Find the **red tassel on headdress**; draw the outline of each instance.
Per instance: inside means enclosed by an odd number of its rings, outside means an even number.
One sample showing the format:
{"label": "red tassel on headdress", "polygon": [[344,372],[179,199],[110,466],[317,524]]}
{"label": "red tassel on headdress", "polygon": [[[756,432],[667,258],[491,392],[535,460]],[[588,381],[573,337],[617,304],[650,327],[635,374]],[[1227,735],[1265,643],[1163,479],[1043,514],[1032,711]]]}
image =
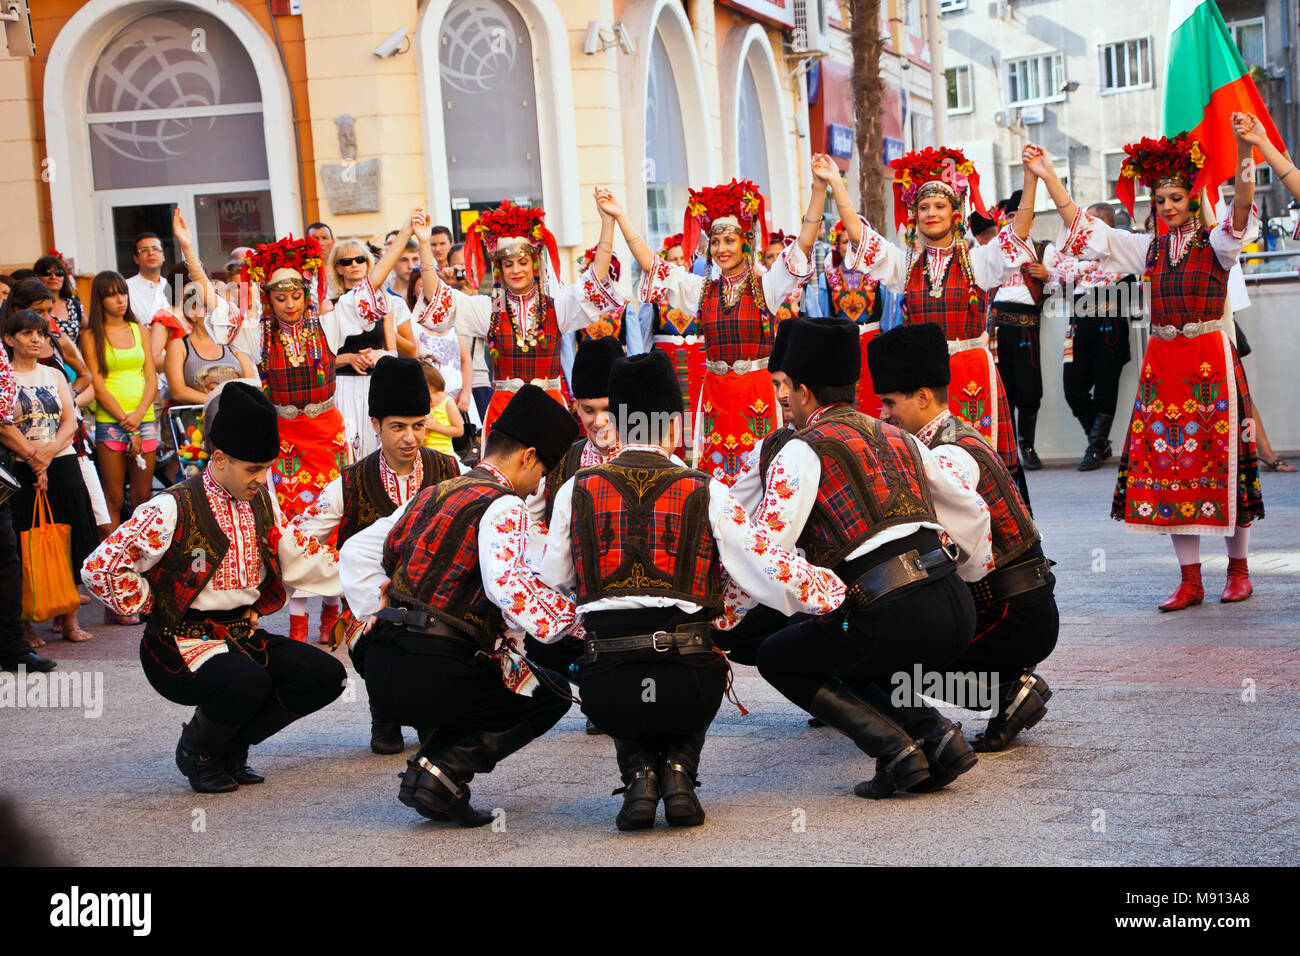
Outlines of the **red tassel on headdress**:
{"label": "red tassel on headdress", "polygon": [[482,245],[479,231],[472,224],[465,239],[464,260],[467,273],[473,280],[475,289],[481,284],[485,268]]}
{"label": "red tassel on headdress", "polygon": [[758,211],[756,219],[760,229],[760,240],[758,248],[756,252],[760,254],[766,248],[769,243],[770,230],[767,218],[766,201],[760,192],[758,195]]}
{"label": "red tassel on headdress", "polygon": [[560,276],[560,263],[557,242],[550,230],[543,226],[541,229],[541,239],[550,257],[552,268],[552,274],[556,276]]}
{"label": "red tassel on headdress", "polygon": [[1135,190],[1134,179],[1121,175],[1118,180],[1115,191],[1117,197],[1122,203],[1129,213],[1131,218],[1134,214],[1135,196]]}
{"label": "red tassel on headdress", "polygon": [[990,218],[979,188],[980,178],[978,172],[972,168],[972,172],[967,177],[969,185],[969,197],[974,210],[982,216],[986,218]]}
{"label": "red tassel on headdress", "polygon": [[684,218],[682,237],[682,246],[687,269],[692,266],[699,246],[700,232],[699,224],[687,209]]}

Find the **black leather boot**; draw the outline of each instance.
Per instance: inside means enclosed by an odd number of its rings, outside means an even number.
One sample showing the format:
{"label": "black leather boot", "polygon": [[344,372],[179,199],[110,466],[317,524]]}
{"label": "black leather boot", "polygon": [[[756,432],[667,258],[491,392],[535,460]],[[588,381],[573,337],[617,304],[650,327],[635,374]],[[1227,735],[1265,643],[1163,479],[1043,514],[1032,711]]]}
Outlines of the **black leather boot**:
{"label": "black leather boot", "polygon": [[226,753],[238,729],[217,724],[205,717],[197,707],[195,713],[188,724],[183,724],[175,755],[177,767],[188,780],[193,790],[199,793],[225,793],[237,790],[239,785],[229,771]]}
{"label": "black leather boot", "polygon": [[228,771],[239,785],[250,785],[259,784],[265,782],[265,777],[254,770],[248,765],[248,757],[249,747],[245,744],[232,744],[226,755]]}
{"label": "black leather boot", "polygon": [[369,706],[371,718],[371,731],[370,748],[375,754],[389,755],[401,753],[405,747],[401,725],[384,714],[371,702]]}
{"label": "black leather boot", "polygon": [[660,795],[660,783],[657,753],[646,749],[638,742],[615,739],[616,756],[624,786],[613,791],[613,795],[622,794],[624,798],[622,806],[616,817],[616,826],[621,831],[626,831],[653,828]]}
{"label": "black leather boot", "polygon": [[399,800],[430,820],[451,821],[468,828],[478,827],[491,822],[493,814],[474,809],[469,803],[470,793],[467,785],[458,783],[447,773],[424,757],[408,760],[408,769],[399,788]]}
{"label": "black leather boot", "polygon": [[283,702],[277,693],[273,694],[272,700],[259,711],[249,722],[239,729],[236,739],[237,742],[246,745],[258,745],[301,717],[302,715],[289,709]]}
{"label": "black leather boot", "polygon": [[[960,724],[949,721],[936,709],[917,701],[906,707],[896,706],[888,694],[874,684],[855,684],[852,688],[881,711],[893,717],[906,731],[920,742],[929,762],[930,778],[910,788],[911,792],[926,793],[939,790],[973,767],[979,759],[962,733]],[[854,791],[860,796],[877,799],[892,795],[896,788],[891,776],[878,774],[876,778],[859,785]]]}
{"label": "black leather boot", "polygon": [[671,827],[700,826],[705,820],[705,812],[694,790],[700,785],[696,773],[705,736],[702,734],[667,749],[660,765],[660,784],[666,819]]}
{"label": "black leather boot", "polygon": [[1027,471],[1041,470],[1042,462],[1034,449],[1037,414],[1032,415],[1021,413],[1018,417],[1018,429],[1022,466]]}
{"label": "black leather boot", "polygon": [[462,826],[475,827],[491,822],[492,814],[475,810],[470,804],[469,783],[476,773],[489,773],[499,761],[531,741],[535,735],[531,724],[524,722],[502,730],[483,730],[460,733],[453,737],[436,731],[408,766],[408,774],[399,790],[399,801],[428,815],[425,811],[441,812]]}
{"label": "black leather boot", "polygon": [[1082,471],[1096,470],[1102,463],[1113,455],[1113,449],[1109,439],[1109,435],[1114,416],[1109,414],[1099,413],[1093,423],[1089,435],[1089,445],[1077,470]]}
{"label": "black leather boot", "polygon": [[995,752],[1003,749],[1023,730],[1030,728],[1040,721],[1046,712],[1046,702],[1053,693],[1042,677],[1027,671],[1015,680],[1000,687],[999,698],[1000,709],[989,721],[985,730],[974,738],[971,745],[976,752]]}
{"label": "black leather boot", "polygon": [[896,790],[907,790],[927,779],[930,774],[928,760],[920,743],[912,738],[894,719],[873,706],[838,679],[831,679],[818,689],[808,707],[810,713],[847,736],[868,755],[877,758],[877,777],[889,778]]}

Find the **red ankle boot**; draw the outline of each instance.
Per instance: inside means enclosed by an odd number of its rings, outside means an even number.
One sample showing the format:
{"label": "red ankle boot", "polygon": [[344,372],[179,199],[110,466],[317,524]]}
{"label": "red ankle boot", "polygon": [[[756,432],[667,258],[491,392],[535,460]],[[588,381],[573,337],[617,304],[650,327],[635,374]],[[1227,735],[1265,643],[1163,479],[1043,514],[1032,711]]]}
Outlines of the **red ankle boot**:
{"label": "red ankle boot", "polygon": [[1179,587],[1168,599],[1159,605],[1159,610],[1163,612],[1181,610],[1191,606],[1201,604],[1204,598],[1204,591],[1201,578],[1201,565],[1197,564],[1181,565],[1182,578]]}
{"label": "red ankle boot", "polygon": [[1226,586],[1221,596],[1221,603],[1239,602],[1247,599],[1254,592],[1249,576],[1246,558],[1229,558],[1228,565]]}
{"label": "red ankle boot", "polygon": [[339,616],[340,610],[340,605],[336,603],[331,605],[327,604],[322,604],[320,620],[320,630],[318,640],[319,644],[330,644],[330,633]]}
{"label": "red ankle boot", "polygon": [[307,642],[309,627],[309,618],[307,614],[297,615],[290,614],[290,621],[289,638],[296,641],[303,642]]}

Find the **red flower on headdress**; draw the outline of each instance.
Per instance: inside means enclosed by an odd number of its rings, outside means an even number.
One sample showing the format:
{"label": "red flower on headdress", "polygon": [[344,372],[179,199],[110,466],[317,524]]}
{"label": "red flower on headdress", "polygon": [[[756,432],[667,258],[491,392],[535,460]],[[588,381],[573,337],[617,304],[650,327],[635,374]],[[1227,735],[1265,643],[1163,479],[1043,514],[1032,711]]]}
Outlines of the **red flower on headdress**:
{"label": "red flower on headdress", "polygon": [[975,209],[983,216],[989,217],[979,190],[979,176],[973,164],[961,150],[945,147],[928,147],[923,150],[910,152],[892,161],[894,207],[896,226],[901,228],[917,201],[921,188],[928,182],[941,182],[957,195],[959,207],[968,194]]}
{"label": "red flower on headdress", "polygon": [[[693,258],[700,236],[716,219],[727,216],[736,216],[743,231],[750,236],[754,248],[761,249],[768,244],[768,229],[766,219],[765,201],[758,186],[751,181],[734,179],[729,183],[697,190],[689,189],[681,244],[688,258]],[[756,238],[752,231],[756,225],[759,231]]]}
{"label": "red flower on headdress", "polygon": [[1173,179],[1184,179],[1193,193],[1205,184],[1199,181],[1206,160],[1199,143],[1186,131],[1172,138],[1164,137],[1157,139],[1145,137],[1136,143],[1123,146],[1127,157],[1122,165],[1120,177],[1116,187],[1116,195],[1132,215],[1135,197],[1134,180],[1153,190],[1162,182]]}
{"label": "red flower on headdress", "polygon": [[666,253],[675,246],[681,246],[683,239],[682,232],[665,237],[661,249],[661,255]]}
{"label": "red flower on headdress", "polygon": [[465,260],[466,269],[476,282],[481,282],[486,266],[486,259],[495,253],[498,243],[503,239],[522,237],[528,240],[535,253],[545,246],[549,253],[554,271],[559,272],[558,246],[554,237],[544,224],[545,213],[541,208],[519,206],[506,199],[496,208],[483,212],[469,227],[466,241]]}
{"label": "red flower on headdress", "polygon": [[[296,238],[289,236],[272,243],[259,245],[245,256],[241,272],[241,281],[263,285],[268,282],[277,270],[283,268],[292,269],[300,273],[310,289],[314,281],[317,304],[325,294],[325,277],[322,270],[322,253],[318,241],[312,237]],[[264,303],[269,306],[269,299]]]}

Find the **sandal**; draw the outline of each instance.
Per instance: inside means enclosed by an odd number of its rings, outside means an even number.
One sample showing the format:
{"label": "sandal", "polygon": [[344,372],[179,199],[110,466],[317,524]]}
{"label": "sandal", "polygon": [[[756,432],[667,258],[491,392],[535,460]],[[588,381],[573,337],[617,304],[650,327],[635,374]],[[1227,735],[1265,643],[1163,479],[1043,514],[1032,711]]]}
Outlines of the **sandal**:
{"label": "sandal", "polygon": [[104,622],[106,625],[119,626],[137,626],[141,623],[137,615],[120,615],[106,609],[104,613]]}
{"label": "sandal", "polygon": [[87,641],[93,638],[93,634],[78,626],[69,631],[64,632],[63,636],[64,640],[78,643]]}
{"label": "sandal", "polygon": [[28,626],[24,628],[24,637],[29,646],[33,648],[37,648],[45,646],[46,642],[36,634],[37,633]]}
{"label": "sandal", "polygon": [[1275,472],[1293,473],[1297,471],[1296,467],[1292,465],[1284,459],[1279,457],[1271,461],[1262,459],[1259,462]]}

